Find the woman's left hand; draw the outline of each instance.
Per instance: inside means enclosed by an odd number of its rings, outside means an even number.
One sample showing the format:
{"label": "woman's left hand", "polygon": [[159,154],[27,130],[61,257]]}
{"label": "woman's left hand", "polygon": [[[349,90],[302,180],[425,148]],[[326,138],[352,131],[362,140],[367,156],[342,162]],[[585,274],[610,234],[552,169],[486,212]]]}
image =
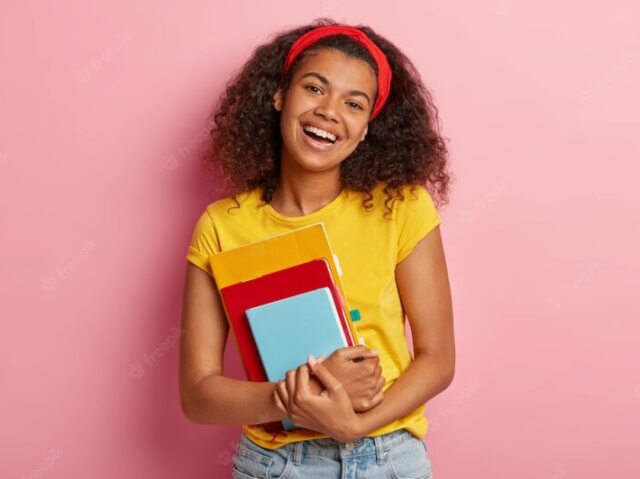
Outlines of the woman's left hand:
{"label": "woman's left hand", "polygon": [[[274,399],[278,408],[290,418],[293,423],[297,426],[323,433],[341,442],[352,442],[360,438],[359,430],[360,420],[357,414],[353,409],[351,400],[343,386],[321,363],[310,360],[309,365],[303,364],[296,369],[287,372],[286,381],[279,380],[274,391]],[[319,394],[314,394],[309,387],[309,374],[310,370],[323,385],[326,390]]]}

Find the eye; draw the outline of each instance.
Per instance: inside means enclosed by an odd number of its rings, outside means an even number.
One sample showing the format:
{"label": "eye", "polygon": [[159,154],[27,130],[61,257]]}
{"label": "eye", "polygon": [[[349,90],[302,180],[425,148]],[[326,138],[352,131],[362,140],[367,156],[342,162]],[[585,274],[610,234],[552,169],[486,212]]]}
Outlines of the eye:
{"label": "eye", "polygon": [[305,87],[308,91],[310,89],[314,89],[318,91],[318,92],[322,92],[321,91],[318,87],[312,85],[308,85]]}
{"label": "eye", "polygon": [[359,104],[352,102],[348,102],[349,105],[353,105],[354,106],[358,109],[363,110],[363,109]]}

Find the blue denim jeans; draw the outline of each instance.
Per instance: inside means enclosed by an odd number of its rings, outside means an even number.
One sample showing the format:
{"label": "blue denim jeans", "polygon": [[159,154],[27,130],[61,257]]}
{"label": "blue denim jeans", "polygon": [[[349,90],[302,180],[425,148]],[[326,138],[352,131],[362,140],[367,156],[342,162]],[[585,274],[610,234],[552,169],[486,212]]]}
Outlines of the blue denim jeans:
{"label": "blue denim jeans", "polygon": [[232,477],[236,479],[292,479],[296,478],[313,479],[319,478],[344,479],[384,478],[407,479],[433,479],[427,444],[422,440],[417,438],[403,428],[390,433],[372,438],[364,437],[352,443],[343,443],[330,438],[317,439],[291,443],[274,450],[266,449],[250,441],[246,435],[242,432],[233,460]]}

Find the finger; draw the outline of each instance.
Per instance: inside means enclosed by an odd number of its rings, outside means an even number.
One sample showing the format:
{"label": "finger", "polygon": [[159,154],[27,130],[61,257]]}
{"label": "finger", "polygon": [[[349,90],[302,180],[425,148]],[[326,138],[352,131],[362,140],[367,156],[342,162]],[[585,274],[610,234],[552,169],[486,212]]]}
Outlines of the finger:
{"label": "finger", "polygon": [[384,395],[381,391],[373,397],[371,403],[371,407],[369,408],[372,408],[378,405],[383,400],[384,396]]}
{"label": "finger", "polygon": [[278,395],[283,405],[284,410],[286,415],[289,416],[290,407],[289,406],[289,399],[288,392],[285,385],[284,381],[279,381],[276,387]]}
{"label": "finger", "polygon": [[296,386],[295,381],[295,370],[289,370],[286,374],[286,379],[285,381],[288,394],[288,404],[290,409],[294,400],[295,390]]}
{"label": "finger", "polygon": [[378,350],[371,350],[364,346],[360,345],[353,347],[347,348],[342,354],[342,358],[346,361],[351,360],[355,360],[362,361],[358,358],[364,358],[375,357],[379,355]]}
{"label": "finger", "polygon": [[320,356],[316,358],[314,355],[310,354],[309,353],[307,360],[308,361],[304,364],[310,365],[311,363],[318,362],[323,362],[326,358],[326,356],[324,355],[320,355]]}
{"label": "finger", "polygon": [[288,411],[281,397],[280,396],[280,388],[276,386],[274,389],[273,395],[274,397],[274,401],[278,410],[284,414],[288,414]]}
{"label": "finger", "polygon": [[356,363],[361,362],[367,360],[370,362],[379,362],[379,353],[376,351],[372,351],[368,352],[365,352],[362,356],[354,358],[352,361]]}
{"label": "finger", "polygon": [[301,397],[305,397],[310,394],[309,381],[309,367],[305,364],[297,368],[296,375],[296,382],[297,394]]}
{"label": "finger", "polygon": [[329,394],[333,393],[337,393],[340,389],[344,389],[342,383],[332,374],[329,371],[326,367],[320,363],[314,363],[316,364],[311,366],[311,367],[316,377],[323,385],[325,389],[329,391]]}
{"label": "finger", "polygon": [[285,382],[281,380],[282,381],[278,381],[276,388],[278,389],[279,396],[283,402],[286,408],[287,407],[288,409],[289,400],[289,396],[288,391],[286,387],[286,383]]}
{"label": "finger", "polygon": [[321,355],[317,358],[316,359],[313,355],[309,354],[306,365],[309,365],[309,373],[313,375],[313,372],[310,367],[312,363],[316,362],[320,362],[320,363],[327,359],[325,355]]}
{"label": "finger", "polygon": [[339,348],[334,351],[334,354],[338,355],[343,358],[347,356],[355,354],[357,356],[369,350],[370,349],[363,345],[356,345],[354,346],[350,346]]}
{"label": "finger", "polygon": [[377,350],[369,350],[362,355],[362,357],[367,358],[379,358],[379,351]]}

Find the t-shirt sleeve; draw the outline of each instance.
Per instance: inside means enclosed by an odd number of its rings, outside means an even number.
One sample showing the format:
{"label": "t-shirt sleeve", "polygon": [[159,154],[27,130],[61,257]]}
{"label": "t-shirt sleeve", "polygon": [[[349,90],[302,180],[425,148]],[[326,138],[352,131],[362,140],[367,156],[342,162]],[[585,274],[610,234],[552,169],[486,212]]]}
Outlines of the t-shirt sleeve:
{"label": "t-shirt sleeve", "polygon": [[211,276],[213,275],[209,261],[209,257],[220,251],[220,248],[213,220],[207,208],[201,215],[197,221],[194,228],[190,245],[188,247],[188,251],[186,257],[187,261],[193,264],[206,272]]}
{"label": "t-shirt sleeve", "polygon": [[399,202],[396,219],[397,225],[397,247],[398,253],[396,263],[398,263],[407,257],[413,250],[417,243],[436,227],[440,224],[440,217],[430,194],[423,186],[417,186],[411,193],[411,188],[407,187],[403,192],[404,200]]}

